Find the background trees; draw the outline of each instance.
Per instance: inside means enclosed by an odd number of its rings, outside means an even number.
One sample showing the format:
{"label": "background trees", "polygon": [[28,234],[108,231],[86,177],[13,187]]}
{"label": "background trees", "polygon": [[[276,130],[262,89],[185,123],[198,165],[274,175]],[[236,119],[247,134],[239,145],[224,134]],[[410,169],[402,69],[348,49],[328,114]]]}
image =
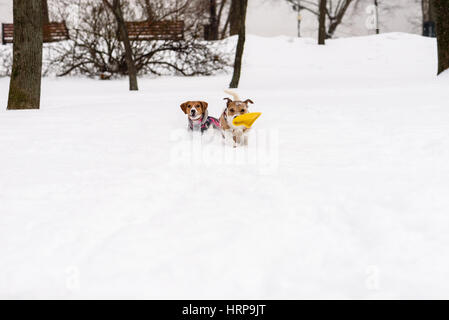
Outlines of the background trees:
{"label": "background trees", "polygon": [[43,38],[42,29],[43,17],[42,0],[25,1],[19,0],[13,0],[14,30],[13,60],[7,109],[39,109],[40,105],[41,81],[42,59],[42,46]]}
{"label": "background trees", "polygon": [[[130,40],[130,44],[137,76],[145,74],[166,75],[209,75],[222,69],[229,65],[229,55],[218,46],[214,46],[211,42],[202,41],[204,16],[200,14],[205,7],[203,1],[190,0],[169,2],[162,0],[139,0],[133,7],[122,0],[122,13],[126,21],[148,21],[154,23],[167,20],[171,21],[180,20],[184,21],[184,38],[144,41]],[[76,20],[71,18],[70,13],[63,10],[55,10],[59,20],[65,20],[71,34],[71,41],[58,45],[53,45],[49,73],[56,73],[61,76],[69,74],[82,74],[94,78],[108,79],[128,74],[128,66],[125,49],[117,33],[117,20],[113,13],[100,1],[91,1],[85,0],[81,5],[77,5],[76,9],[79,13]],[[67,6],[68,1],[60,0],[56,6]]]}
{"label": "background trees", "polygon": [[[321,0],[285,0],[292,5],[292,8],[300,13],[303,10],[315,15],[322,25],[327,25],[328,27],[324,29],[325,33],[324,32],[325,38],[332,38],[339,25],[341,24],[351,5],[357,5],[361,0],[327,0],[322,9],[321,4]],[[322,22],[320,14],[322,12],[324,12],[324,22]],[[299,29],[299,23],[298,26]]]}
{"label": "background trees", "polygon": [[[52,52],[44,65],[49,67],[48,72],[52,74],[56,72],[60,75],[73,74],[77,73],[104,79],[125,75],[130,77],[130,89],[137,89],[137,75],[146,74],[209,75],[230,65],[230,49],[220,43],[204,42],[204,38],[211,40],[221,39],[231,34],[240,34],[242,18],[241,13],[242,0],[103,0],[85,0],[81,1],[69,0],[48,0],[41,0],[42,8],[42,21],[67,21],[72,40],[62,43],[49,45],[47,50]],[[143,41],[127,40],[126,21],[160,21],[166,19],[172,21],[182,20],[185,24],[185,36],[182,41],[172,40]],[[320,44],[333,35],[340,24],[346,20],[355,23],[360,24],[351,13],[355,12],[357,4],[362,4],[357,12],[362,12],[365,4],[373,4],[373,0],[327,0],[324,9],[325,20],[321,19],[320,36]],[[235,63],[232,85],[237,86],[241,68],[245,37],[241,33],[234,58]],[[308,12],[319,18],[321,0],[286,0],[291,4],[300,4],[300,9]],[[432,20],[432,12],[429,8],[429,0],[413,0],[414,10],[423,13],[422,21]],[[392,21],[385,13],[394,13],[400,9],[400,5],[380,1],[384,21]],[[444,32],[439,32],[439,53],[440,61],[439,72],[444,69],[445,53]],[[77,6],[78,20],[75,25],[66,16],[68,6]],[[12,53],[6,45],[1,51],[8,53],[0,56],[0,63],[8,68],[8,73],[1,74],[10,74],[10,60],[5,57]],[[415,17],[416,30],[421,27],[421,15]],[[443,27],[446,20],[442,19],[439,24]],[[346,29],[353,27],[350,23],[345,25]],[[15,45],[20,46],[20,35]],[[313,33],[317,29],[313,20]],[[342,27],[341,34],[347,34]],[[15,69],[21,64],[17,61]],[[40,56],[32,54],[36,59]]]}

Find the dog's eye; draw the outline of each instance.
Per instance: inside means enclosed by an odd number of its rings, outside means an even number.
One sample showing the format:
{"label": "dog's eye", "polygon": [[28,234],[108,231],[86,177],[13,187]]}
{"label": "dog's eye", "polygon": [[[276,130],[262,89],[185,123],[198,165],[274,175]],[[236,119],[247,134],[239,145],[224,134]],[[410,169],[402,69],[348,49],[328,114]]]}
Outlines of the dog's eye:
{"label": "dog's eye", "polygon": [[230,109],[230,113],[231,111],[232,113],[236,111],[234,109]]}
{"label": "dog's eye", "polygon": [[243,109],[241,109],[242,114],[244,112],[246,111]]}

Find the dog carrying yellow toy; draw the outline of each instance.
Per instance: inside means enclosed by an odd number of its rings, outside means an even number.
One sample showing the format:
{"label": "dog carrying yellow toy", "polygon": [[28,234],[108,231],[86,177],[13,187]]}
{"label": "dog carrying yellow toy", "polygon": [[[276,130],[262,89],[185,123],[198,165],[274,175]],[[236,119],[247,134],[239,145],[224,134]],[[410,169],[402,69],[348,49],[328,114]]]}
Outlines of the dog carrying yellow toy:
{"label": "dog carrying yellow toy", "polygon": [[252,113],[248,113],[235,117],[232,122],[235,126],[245,126],[246,128],[250,128],[258,118],[261,114],[260,112],[254,112]]}

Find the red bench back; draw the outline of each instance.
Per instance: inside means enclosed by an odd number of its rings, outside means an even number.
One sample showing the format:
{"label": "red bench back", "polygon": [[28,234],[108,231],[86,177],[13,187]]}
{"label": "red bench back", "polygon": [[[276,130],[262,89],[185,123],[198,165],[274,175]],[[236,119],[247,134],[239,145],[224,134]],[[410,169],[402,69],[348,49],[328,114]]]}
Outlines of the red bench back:
{"label": "red bench back", "polygon": [[[69,40],[69,34],[65,22],[60,23],[52,22],[53,23],[43,24],[43,42],[53,42],[65,40]],[[2,43],[5,44],[9,43],[13,43],[14,28],[13,24],[8,24],[2,23]]]}
{"label": "red bench back", "polygon": [[126,22],[128,32],[130,40],[136,41],[149,40],[182,40],[184,37],[184,21],[160,21],[152,23],[145,21],[140,22]]}

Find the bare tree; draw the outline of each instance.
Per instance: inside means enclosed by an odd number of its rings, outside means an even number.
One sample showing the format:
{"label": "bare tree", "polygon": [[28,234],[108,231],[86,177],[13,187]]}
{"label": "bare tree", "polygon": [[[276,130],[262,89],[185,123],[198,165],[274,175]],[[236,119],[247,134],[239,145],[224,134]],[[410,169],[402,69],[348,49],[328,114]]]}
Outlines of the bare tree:
{"label": "bare tree", "polygon": [[438,47],[438,74],[440,74],[445,70],[449,69],[449,0],[433,0],[433,7],[432,9],[435,15],[436,23],[436,31]]}
{"label": "bare tree", "polygon": [[323,45],[325,44],[326,34],[326,0],[320,0],[319,13],[319,22],[318,39],[318,43],[319,45]]}
{"label": "bare tree", "polygon": [[327,13],[329,21],[330,21],[329,26],[327,30],[327,38],[332,38],[337,28],[341,23],[349,7],[353,1],[354,0],[339,0],[341,1],[337,2],[335,8],[331,5],[329,10],[327,10]]}
{"label": "bare tree", "polygon": [[129,90],[134,91],[138,90],[137,76],[137,72],[134,60],[133,53],[126,25],[123,14],[122,7],[120,0],[112,0],[112,4],[107,0],[103,0],[103,2],[112,12],[116,19],[119,33],[125,48],[125,55],[129,80]]}
{"label": "bare tree", "polygon": [[[204,15],[198,15],[199,1],[187,0],[167,4],[166,0],[138,0],[135,6],[130,6],[123,0],[122,7],[124,17],[130,21],[147,20],[151,23],[158,23],[167,20],[182,20],[184,25],[183,32],[183,38],[151,40],[144,41],[131,38],[131,46],[137,74],[174,75],[190,76],[197,75],[210,75],[222,70],[230,64],[229,55],[218,42],[216,45],[201,40],[201,35],[203,28]],[[71,41],[51,46],[51,56],[46,73],[62,76],[70,74],[82,74],[94,78],[108,79],[121,76],[128,75],[128,70],[124,48],[117,35],[117,22],[112,12],[97,0],[84,1],[76,5],[71,11],[78,11],[76,20],[71,19],[70,12],[64,9],[71,0],[60,0],[52,8],[52,14],[60,20],[65,20],[70,33]],[[150,2],[151,8],[147,7]]]}
{"label": "bare tree", "polygon": [[43,40],[42,23],[42,0],[25,1],[21,0],[13,0],[13,7],[14,36],[13,51],[13,63],[11,75],[7,110],[18,109],[39,109],[40,105],[41,82],[42,60],[42,44]]}
{"label": "bare tree", "polygon": [[[332,38],[339,25],[342,23],[343,19],[347,13],[350,6],[357,3],[361,0],[327,0],[325,8],[325,17],[328,26],[327,31],[325,28],[325,38]],[[313,14],[320,20],[320,10],[321,0],[285,0],[292,5],[295,10],[299,12],[303,10]]]}
{"label": "bare tree", "polygon": [[230,88],[237,88],[239,84],[243,54],[246,35],[246,26],[245,28],[246,20],[246,15],[248,0],[240,0],[239,3],[240,3],[238,7],[239,11],[232,14],[239,17],[239,27],[238,40],[234,64],[234,70],[232,79],[230,84]]}

